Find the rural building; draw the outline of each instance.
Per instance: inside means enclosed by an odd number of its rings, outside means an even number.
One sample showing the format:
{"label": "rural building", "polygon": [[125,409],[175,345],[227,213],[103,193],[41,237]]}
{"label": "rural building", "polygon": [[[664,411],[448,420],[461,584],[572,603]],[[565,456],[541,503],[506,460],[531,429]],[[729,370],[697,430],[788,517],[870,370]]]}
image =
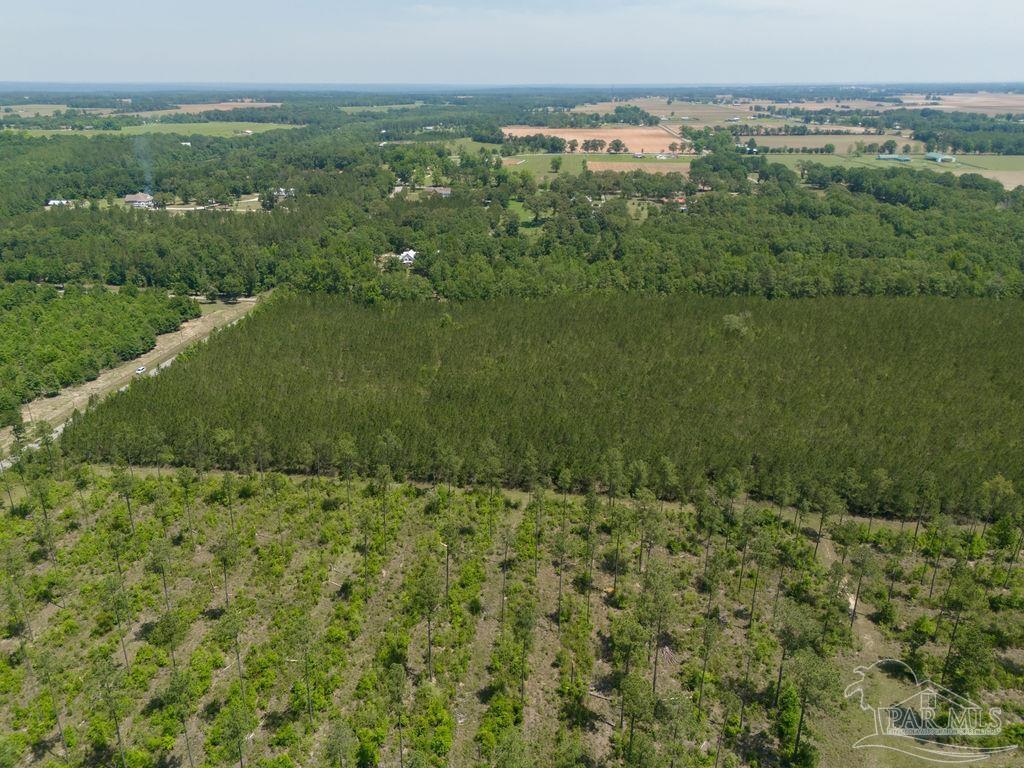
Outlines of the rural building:
{"label": "rural building", "polygon": [[929,152],[924,155],[925,160],[932,161],[938,163],[951,163],[957,161],[954,156],[936,152]]}
{"label": "rural building", "polygon": [[415,262],[419,252],[412,249],[407,249],[398,254],[391,252],[385,253],[375,258],[377,266],[382,270],[386,269],[389,263],[397,262],[406,267],[411,267]]}
{"label": "rural building", "polygon": [[426,186],[422,189],[428,193],[437,195],[443,198],[449,198],[452,194],[452,188],[444,186]]}
{"label": "rural building", "polygon": [[62,199],[51,199],[47,202],[47,206],[52,207],[59,207],[68,206],[72,204],[72,200]]}
{"label": "rural building", "polygon": [[152,195],[144,192],[132,194],[124,196],[124,203],[134,208],[143,209],[152,209],[154,206],[154,199]]}
{"label": "rural building", "polygon": [[880,154],[876,156],[876,160],[887,161],[892,161],[904,163],[911,162],[911,158],[905,155],[891,154]]}

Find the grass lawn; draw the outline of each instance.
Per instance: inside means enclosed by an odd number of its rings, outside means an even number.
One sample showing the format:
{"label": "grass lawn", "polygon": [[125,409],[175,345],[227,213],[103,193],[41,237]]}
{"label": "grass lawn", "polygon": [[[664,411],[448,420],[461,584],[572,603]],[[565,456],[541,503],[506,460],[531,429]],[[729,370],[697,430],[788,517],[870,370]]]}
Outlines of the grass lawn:
{"label": "grass lawn", "polygon": [[508,210],[516,215],[522,224],[525,224],[533,221],[534,217],[530,211],[527,211],[523,202],[516,200],[510,200],[508,206]]}
{"label": "grass lawn", "polygon": [[580,173],[583,169],[583,156],[579,155],[531,154],[503,158],[503,164],[512,170],[523,171],[528,171],[535,176],[542,179],[550,179],[556,176],[551,169],[551,161],[558,156],[562,158],[561,173]]}
{"label": "grass lawn", "polygon": [[293,125],[271,123],[237,122],[226,122],[160,123],[149,123],[138,126],[127,126],[118,131],[112,130],[71,131],[65,130],[48,130],[38,129],[24,131],[32,136],[77,135],[91,136],[98,135],[118,135],[127,136],[146,135],[158,133],[171,133],[187,136],[199,135],[214,137],[231,137],[240,135],[246,130],[258,133],[279,129],[287,129],[297,127]]}
{"label": "grass lawn", "polygon": [[526,209],[523,202],[516,200],[510,200],[508,206],[509,212],[515,214],[518,218],[520,222],[520,234],[532,239],[539,237],[542,233],[542,222],[536,222],[533,214]]}
{"label": "grass lawn", "polygon": [[459,138],[444,142],[445,146],[451,149],[453,153],[467,152],[473,154],[478,153],[482,148],[486,153],[498,152],[501,145],[481,142],[468,138]]}

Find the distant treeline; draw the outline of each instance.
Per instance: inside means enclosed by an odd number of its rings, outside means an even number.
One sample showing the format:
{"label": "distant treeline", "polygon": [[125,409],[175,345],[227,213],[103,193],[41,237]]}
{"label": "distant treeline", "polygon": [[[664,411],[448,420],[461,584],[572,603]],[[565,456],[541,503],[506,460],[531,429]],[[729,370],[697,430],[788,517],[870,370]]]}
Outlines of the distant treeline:
{"label": "distant treeline", "polygon": [[833,488],[856,511],[912,517],[924,509],[976,515],[981,483],[1000,473],[1018,485],[1024,481],[1024,413],[1019,406],[1019,361],[1024,355],[1024,304],[979,301],[836,299],[796,302],[688,297],[595,296],[531,302],[409,304],[383,311],[359,307],[334,296],[280,296],[235,329],[219,334],[185,361],[100,405],[65,431],[65,447],[89,460],[155,462],[167,456],[191,465],[330,473],[340,470],[372,474],[383,463],[398,475],[430,480],[453,472],[466,483],[497,471],[504,483],[523,485],[556,479],[565,468],[579,491],[602,478],[604,457],[613,450],[624,456],[633,487],[652,487],[665,497],[686,496],[727,473],[737,473],[746,491],[787,504],[823,485]]}
{"label": "distant treeline", "polygon": [[[181,292],[248,294],[282,284],[343,294],[361,303],[396,298],[535,296],[591,290],[799,297],[830,295],[920,295],[1020,297],[1024,292],[1020,254],[1024,248],[1024,189],[1009,194],[998,183],[969,173],[959,176],[899,169],[840,169],[808,163],[799,174],[762,157],[739,153],[726,132],[707,139],[714,152],[691,162],[689,176],[604,172],[560,173],[546,185],[517,169],[501,167],[499,155],[470,152],[455,156],[438,144],[420,142],[373,147],[333,134],[310,134],[296,143],[282,136],[252,145],[193,141],[193,159],[174,160],[189,149],[162,138],[147,145],[157,186],[199,199],[211,193],[210,178],[231,193],[288,185],[298,192],[268,213],[245,215],[203,212],[181,216],[119,209],[35,210],[0,221],[0,277],[7,280],[81,281],[166,287]],[[23,169],[22,184],[46,184],[38,193],[74,196],[75,184],[130,191],[144,181],[119,142],[96,138],[86,143],[98,153],[76,175],[71,169],[89,158],[58,142],[67,169],[62,173],[35,177],[26,171],[49,157],[29,140],[12,165]],[[422,184],[428,177],[455,190],[450,200],[423,194],[388,196],[395,184]],[[382,265],[379,257],[410,248],[420,253],[410,271]],[[629,200],[646,201],[642,214]],[[676,200],[685,194],[686,210]]]}
{"label": "distant treeline", "polygon": [[988,153],[1008,155],[1024,155],[1024,115],[1007,113],[1003,115],[991,116],[982,114],[931,109],[897,109],[882,111],[866,110],[806,110],[795,108],[779,111],[817,123],[827,120],[835,125],[861,125],[880,131],[898,128],[913,130],[913,138],[925,143],[928,150],[969,153]]}

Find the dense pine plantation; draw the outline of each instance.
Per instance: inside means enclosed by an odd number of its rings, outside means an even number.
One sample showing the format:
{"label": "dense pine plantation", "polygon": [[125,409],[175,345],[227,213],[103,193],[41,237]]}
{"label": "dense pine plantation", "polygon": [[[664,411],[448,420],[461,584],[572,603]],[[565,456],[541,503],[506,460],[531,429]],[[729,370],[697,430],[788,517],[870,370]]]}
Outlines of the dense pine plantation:
{"label": "dense pine plantation", "polygon": [[154,346],[157,335],[175,330],[186,320],[200,315],[199,305],[185,297],[170,297],[164,290],[139,291],[130,287],[120,292],[112,292],[103,287],[85,288],[70,286],[62,293],[55,288],[24,283],[0,284],[0,427],[13,423],[21,403],[38,396],[56,394],[62,387],[93,379],[104,369],[139,356]]}
{"label": "dense pine plantation", "polygon": [[[1013,696],[1024,684],[1016,659],[1024,646],[1023,579],[1016,562],[1022,531],[1020,500],[1005,480],[985,486],[998,515],[991,525],[956,526],[943,516],[916,527],[850,517],[838,496],[825,493],[794,509],[750,502],[730,483],[706,488],[684,503],[657,502],[644,477],[631,493],[626,460],[614,450],[604,458],[601,483],[582,498],[564,493],[574,482],[566,470],[555,488],[508,493],[484,482],[470,489],[394,482],[385,465],[368,481],[347,475],[205,474],[77,464],[48,444],[3,474],[3,638],[0,645],[0,765],[216,766],[553,766],[814,765],[820,751],[829,759],[835,719],[852,717],[839,685],[869,636],[897,648],[920,669],[967,696],[985,690],[1007,698],[1008,718],[1020,720]],[[1021,742],[1024,732],[1012,725],[1009,738]]]}
{"label": "dense pine plantation", "polygon": [[975,519],[989,516],[980,487],[1000,473],[1019,485],[1023,479],[1020,435],[1024,429],[1018,373],[1024,354],[1024,307],[1018,303],[930,299],[829,299],[785,303],[746,299],[656,298],[616,295],[540,301],[450,305],[413,304],[376,311],[324,296],[282,297],[156,379],[139,382],[74,422],[65,434],[68,449],[90,460],[164,461],[222,468],[270,467],[290,471],[352,470],[370,474],[382,462],[401,475],[429,481],[452,467],[461,481],[494,475],[503,483],[521,486],[535,473],[553,480],[567,468],[578,492],[599,476],[602,457],[612,447],[630,458],[632,476],[671,465],[681,477],[681,490],[654,482],[656,495],[671,499],[731,474],[753,495],[789,504],[822,486],[837,492],[854,512],[913,520],[941,511]]}

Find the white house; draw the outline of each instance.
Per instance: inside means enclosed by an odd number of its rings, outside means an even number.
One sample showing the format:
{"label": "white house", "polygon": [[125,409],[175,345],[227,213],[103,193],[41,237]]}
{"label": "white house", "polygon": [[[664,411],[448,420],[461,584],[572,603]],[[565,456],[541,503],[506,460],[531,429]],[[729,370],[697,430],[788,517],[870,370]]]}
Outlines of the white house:
{"label": "white house", "polygon": [[58,207],[67,206],[71,205],[72,200],[62,199],[51,199],[46,203],[50,207]]}
{"label": "white house", "polygon": [[404,266],[412,266],[415,261],[418,254],[414,249],[407,249],[398,256],[400,263]]}

